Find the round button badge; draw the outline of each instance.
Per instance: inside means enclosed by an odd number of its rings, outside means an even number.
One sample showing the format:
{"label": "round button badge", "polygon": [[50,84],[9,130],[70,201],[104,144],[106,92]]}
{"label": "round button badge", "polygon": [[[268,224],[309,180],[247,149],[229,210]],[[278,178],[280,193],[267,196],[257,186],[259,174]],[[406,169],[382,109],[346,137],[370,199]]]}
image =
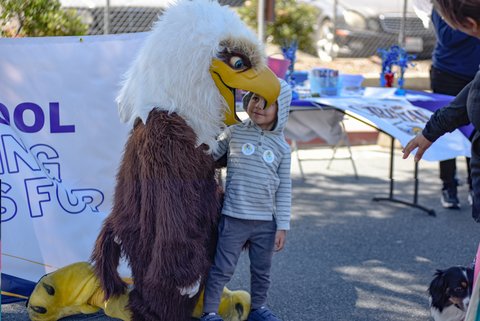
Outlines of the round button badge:
{"label": "round button badge", "polygon": [[263,158],[266,163],[272,163],[274,161],[275,157],[274,153],[270,150],[266,150],[263,154]]}
{"label": "round button badge", "polygon": [[248,156],[253,154],[255,151],[255,146],[253,144],[249,143],[246,143],[242,145],[242,152],[243,154]]}

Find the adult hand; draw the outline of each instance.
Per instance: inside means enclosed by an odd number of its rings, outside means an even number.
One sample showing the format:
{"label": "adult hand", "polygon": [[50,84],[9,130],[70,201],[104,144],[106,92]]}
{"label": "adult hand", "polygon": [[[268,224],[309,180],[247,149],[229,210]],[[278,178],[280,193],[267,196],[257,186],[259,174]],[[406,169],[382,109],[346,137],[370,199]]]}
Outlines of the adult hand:
{"label": "adult hand", "polygon": [[403,150],[403,159],[406,159],[414,149],[418,147],[418,149],[415,155],[414,160],[416,162],[418,162],[422,157],[424,153],[432,144],[429,140],[424,137],[423,134],[419,133],[416,137],[409,141]]}
{"label": "adult hand", "polygon": [[286,230],[277,230],[275,238],[275,249],[274,247],[275,252],[281,251],[284,247],[286,240]]}

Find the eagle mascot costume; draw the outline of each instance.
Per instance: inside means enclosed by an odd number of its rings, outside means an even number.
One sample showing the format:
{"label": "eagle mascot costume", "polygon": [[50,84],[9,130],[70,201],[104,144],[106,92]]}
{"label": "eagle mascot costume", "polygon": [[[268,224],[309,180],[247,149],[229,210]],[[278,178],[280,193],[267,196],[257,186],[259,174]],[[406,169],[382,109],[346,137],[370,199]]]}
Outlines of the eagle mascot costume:
{"label": "eagle mascot costume", "polygon": [[211,152],[217,147],[216,138],[223,126],[235,123],[235,88],[257,93],[265,98],[267,107],[276,100],[280,90],[279,80],[266,66],[262,44],[233,11],[210,0],[183,0],[168,8],[159,18],[127,73],[117,100],[120,117],[133,125],[118,172],[112,211],[105,220],[96,242],[91,258],[94,272],[107,300],[125,294],[126,285],[117,272],[120,258],[124,256],[131,270],[134,286],[130,291],[127,304],[133,320],[162,321],[185,321],[190,319],[211,265],[216,244],[216,232],[221,204],[221,196],[215,177],[215,168]]}
{"label": "eagle mascot costume", "polygon": [[134,287],[129,296],[129,305],[133,320],[159,320],[182,321],[189,320],[212,262],[216,244],[216,232],[221,204],[219,189],[215,177],[215,166],[211,153],[217,146],[216,138],[224,124],[232,124],[235,120],[235,88],[256,92],[266,98],[268,106],[276,100],[280,90],[279,79],[266,67],[263,49],[255,35],[232,10],[213,1],[202,0],[184,1],[166,10],[156,23],[127,74],[117,99],[121,120],[135,124],[127,142],[118,174],[112,211],[105,221],[96,242],[91,259],[107,299],[125,292],[125,285],[117,272],[120,257],[124,255],[131,269]]}

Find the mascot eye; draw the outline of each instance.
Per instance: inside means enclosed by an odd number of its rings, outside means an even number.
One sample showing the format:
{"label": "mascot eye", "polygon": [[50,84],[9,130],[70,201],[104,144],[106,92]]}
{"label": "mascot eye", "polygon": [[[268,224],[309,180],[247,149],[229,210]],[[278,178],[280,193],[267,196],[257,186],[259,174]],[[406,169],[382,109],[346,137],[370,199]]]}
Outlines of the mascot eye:
{"label": "mascot eye", "polygon": [[230,59],[230,65],[236,70],[241,70],[246,68],[246,66],[242,58],[238,56],[232,56]]}
{"label": "mascot eye", "polygon": [[55,295],[55,289],[51,286],[45,283],[42,283],[42,285],[45,289],[48,294],[52,296]]}

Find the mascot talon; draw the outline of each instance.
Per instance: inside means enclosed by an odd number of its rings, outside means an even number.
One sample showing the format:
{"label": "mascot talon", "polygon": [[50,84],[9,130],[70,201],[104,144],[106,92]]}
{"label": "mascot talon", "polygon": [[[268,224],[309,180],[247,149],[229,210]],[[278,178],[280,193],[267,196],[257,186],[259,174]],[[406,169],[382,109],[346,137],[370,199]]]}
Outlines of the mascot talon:
{"label": "mascot talon", "polygon": [[182,296],[187,295],[188,295],[189,298],[191,298],[197,294],[200,288],[201,277],[193,284],[185,288],[179,288],[180,293]]}
{"label": "mascot talon", "polygon": [[[43,277],[39,280],[30,297],[27,306],[28,315],[32,321],[55,321],[68,316],[79,314],[89,314],[97,312],[102,309],[107,316],[127,321],[131,320],[131,313],[127,307],[129,297],[128,292],[105,301],[103,292],[90,264],[86,262],[79,262],[62,268]],[[239,321],[246,320],[250,306],[250,296],[248,292],[242,291],[234,291],[224,288],[219,308],[219,312],[225,321]],[[203,290],[194,310],[193,317],[200,318],[203,306]]]}
{"label": "mascot talon", "polygon": [[[28,300],[27,309],[30,319],[34,321],[55,321],[61,318],[76,314],[89,314],[94,313],[104,308],[103,301],[104,294],[90,264],[86,262],[79,262],[67,266],[46,275],[39,280]],[[125,309],[125,305],[128,301],[128,296],[124,294],[123,298],[114,299],[120,302],[123,300],[124,304],[113,309],[112,313],[108,315],[125,320],[129,319],[129,312]]]}

